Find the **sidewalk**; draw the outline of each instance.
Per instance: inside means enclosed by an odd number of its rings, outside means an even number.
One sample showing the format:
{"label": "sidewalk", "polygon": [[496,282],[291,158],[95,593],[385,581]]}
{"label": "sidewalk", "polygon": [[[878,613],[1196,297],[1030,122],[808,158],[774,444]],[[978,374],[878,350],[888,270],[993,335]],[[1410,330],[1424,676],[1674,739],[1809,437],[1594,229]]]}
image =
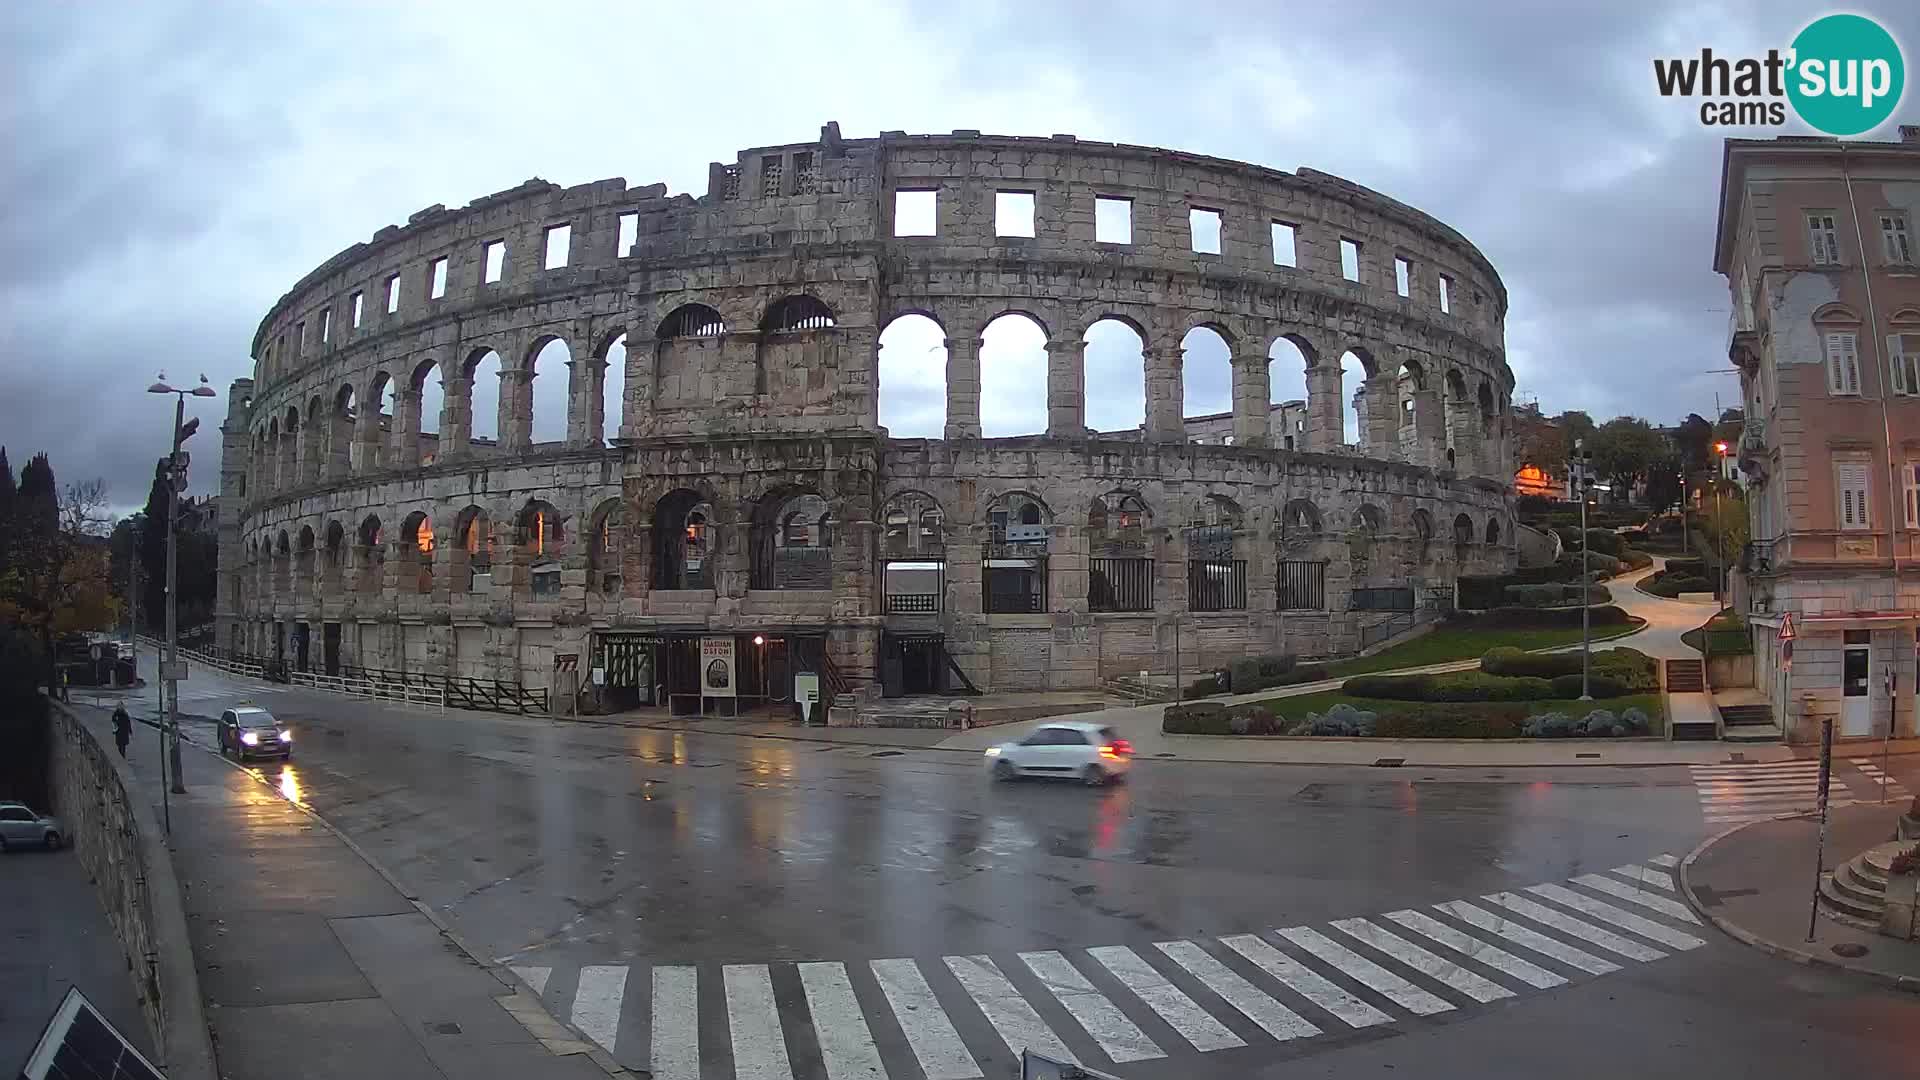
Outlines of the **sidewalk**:
{"label": "sidewalk", "polygon": [[[171,796],[172,848],[222,1076],[326,1080],[357,1076],[418,1080],[520,1079],[599,1080],[618,1071],[604,1054],[577,1040],[527,995],[475,959],[335,832],[248,773],[190,744],[181,751],[188,794]],[[141,725],[129,760],[142,793],[159,808],[161,799],[154,729]],[[94,731],[111,734],[107,711],[75,706]]]}
{"label": "sidewalk", "polygon": [[[1815,922],[1815,941],[1807,941],[1818,827],[1817,818],[1756,821],[1722,833],[1697,847],[1680,865],[1681,888],[1689,905],[1719,928],[1744,943],[1795,962],[1848,970],[1920,994],[1920,943],[1900,941],[1820,916]],[[1823,866],[1829,871],[1866,849],[1891,839],[1901,804],[1873,805],[1831,809]],[[1860,945],[1866,952],[1852,959],[1832,951],[1841,945]]]}

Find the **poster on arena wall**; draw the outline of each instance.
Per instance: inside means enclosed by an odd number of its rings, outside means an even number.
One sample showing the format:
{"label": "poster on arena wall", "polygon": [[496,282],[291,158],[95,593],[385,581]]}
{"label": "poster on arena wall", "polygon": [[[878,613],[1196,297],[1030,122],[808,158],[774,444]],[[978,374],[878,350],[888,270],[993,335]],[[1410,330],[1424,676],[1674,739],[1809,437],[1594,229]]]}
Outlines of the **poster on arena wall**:
{"label": "poster on arena wall", "polygon": [[735,698],[735,675],[736,671],[735,640],[729,637],[706,637],[701,639],[701,695],[709,697]]}

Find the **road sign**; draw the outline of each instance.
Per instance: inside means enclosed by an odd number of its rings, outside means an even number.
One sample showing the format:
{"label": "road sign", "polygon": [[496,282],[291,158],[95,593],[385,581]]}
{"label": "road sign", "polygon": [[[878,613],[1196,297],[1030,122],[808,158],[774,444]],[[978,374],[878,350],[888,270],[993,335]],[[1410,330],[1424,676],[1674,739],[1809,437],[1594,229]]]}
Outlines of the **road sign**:
{"label": "road sign", "polygon": [[188,662],[183,660],[176,661],[162,661],[160,667],[160,678],[164,681],[186,681],[188,677]]}
{"label": "road sign", "polygon": [[1778,641],[1789,642],[1796,638],[1796,632],[1790,611],[1784,614],[1778,632]]}
{"label": "road sign", "polygon": [[808,725],[812,713],[819,702],[820,694],[818,673],[802,672],[794,674],[794,700],[801,710],[803,723]]}

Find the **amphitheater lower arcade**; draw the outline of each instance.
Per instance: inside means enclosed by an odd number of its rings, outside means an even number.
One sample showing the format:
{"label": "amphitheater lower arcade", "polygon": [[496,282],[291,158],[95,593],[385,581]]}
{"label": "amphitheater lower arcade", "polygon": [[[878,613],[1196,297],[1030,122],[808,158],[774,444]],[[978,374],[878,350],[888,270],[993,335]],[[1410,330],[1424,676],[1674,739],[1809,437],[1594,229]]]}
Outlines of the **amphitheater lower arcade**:
{"label": "amphitheater lower arcade", "polygon": [[[232,386],[222,462],[220,645],[320,672],[365,668],[520,683],[573,696],[588,711],[648,705],[719,712],[791,699],[795,673],[820,673],[825,690],[914,693],[1088,689],[1116,675],[1215,665],[1258,653],[1342,656],[1408,625],[1408,611],[1442,602],[1457,574],[1510,568],[1513,556],[1503,288],[1472,245],[1421,212],[1322,173],[1288,173],[1152,148],[971,134],[843,140],[830,124],[817,142],[744,151],[700,199],[610,180],[566,190],[536,181],[453,212],[434,207],[334,257],[275,305],[255,338],[256,376]],[[1045,432],[982,437],[982,342],[996,318],[1028,319],[1044,337]],[[1087,330],[1118,320],[1139,338],[1144,414],[1137,430],[1101,433],[1088,427]],[[944,438],[895,438],[881,422],[882,373],[909,347],[945,375]],[[1182,380],[1197,330],[1226,345],[1231,413],[1187,418]],[[991,207],[1011,187],[1037,207],[1028,236],[1001,236]],[[564,378],[564,427],[539,440],[534,399],[550,374]],[[903,233],[899,194],[936,192],[930,236]],[[1273,404],[1269,373],[1282,361],[1303,367],[1305,403]],[[1343,356],[1364,371],[1355,442],[1343,431]],[[1127,241],[1099,238],[1094,204],[1122,198],[1130,208]],[[880,339],[906,315],[938,327],[930,343]],[[1213,253],[1188,234],[1194,212],[1217,215]],[[1259,244],[1285,217],[1292,265]],[[497,405],[476,421],[476,387],[498,377]],[[738,664],[724,688],[713,685],[707,664],[725,654]]]}

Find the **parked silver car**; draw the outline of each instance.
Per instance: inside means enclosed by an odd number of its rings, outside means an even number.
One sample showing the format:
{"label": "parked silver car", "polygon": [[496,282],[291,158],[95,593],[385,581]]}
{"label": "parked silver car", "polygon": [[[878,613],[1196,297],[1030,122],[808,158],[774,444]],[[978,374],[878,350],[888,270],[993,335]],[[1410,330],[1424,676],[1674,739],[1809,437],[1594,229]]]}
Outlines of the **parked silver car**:
{"label": "parked silver car", "polygon": [[38,813],[23,803],[12,801],[0,801],[0,852],[17,846],[56,849],[62,845],[64,831],[56,818]]}

